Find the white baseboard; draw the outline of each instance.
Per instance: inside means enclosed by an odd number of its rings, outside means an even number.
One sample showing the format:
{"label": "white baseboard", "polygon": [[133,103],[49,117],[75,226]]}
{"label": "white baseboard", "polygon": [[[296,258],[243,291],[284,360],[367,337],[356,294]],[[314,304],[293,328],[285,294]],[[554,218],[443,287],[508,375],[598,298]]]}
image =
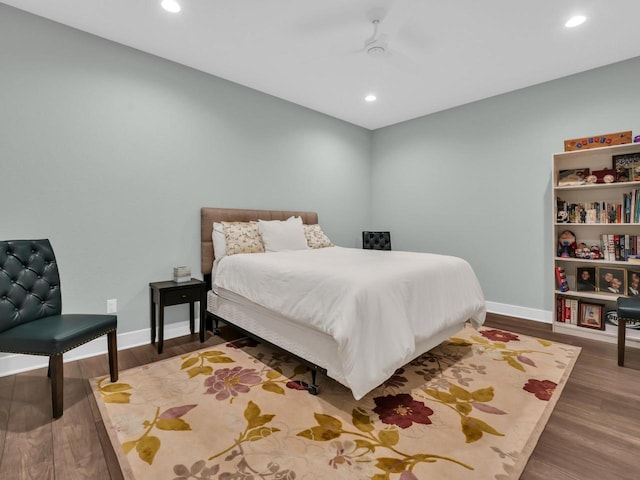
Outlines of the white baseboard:
{"label": "white baseboard", "polygon": [[[48,357],[16,354],[8,354],[0,356],[0,377],[15,374],[48,366]],[[493,302],[486,302],[488,312],[548,323],[552,323],[552,312],[524,307]],[[107,353],[107,345],[106,336],[103,336],[68,352],[64,357],[65,362],[71,361]],[[118,350],[126,349],[145,344],[150,343],[150,329],[146,328],[138,331],[117,334]],[[188,321],[171,323],[165,326],[164,338],[169,339],[190,334]]]}
{"label": "white baseboard", "polygon": [[488,312],[502,315],[511,316],[524,319],[537,321],[552,324],[552,312],[550,311],[536,309],[487,301],[486,304]]}
{"label": "white baseboard", "polygon": [[[48,366],[48,357],[44,356],[16,354],[5,354],[0,357],[0,377],[15,374]],[[66,353],[63,358],[65,363],[71,361],[107,353],[107,337],[105,335],[83,345]],[[117,335],[118,350],[126,349],[141,345],[150,343],[150,328],[136,331],[123,333]],[[188,320],[165,325],[164,336],[165,340],[190,334],[189,321]],[[198,322],[196,318],[196,326]]]}

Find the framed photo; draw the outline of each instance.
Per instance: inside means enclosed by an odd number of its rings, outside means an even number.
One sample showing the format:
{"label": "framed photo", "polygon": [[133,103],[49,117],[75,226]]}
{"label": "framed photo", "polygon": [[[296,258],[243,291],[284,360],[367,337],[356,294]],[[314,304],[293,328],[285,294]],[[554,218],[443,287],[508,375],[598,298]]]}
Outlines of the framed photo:
{"label": "framed photo", "polygon": [[578,324],[579,326],[601,330],[605,330],[604,317],[604,305],[600,304],[590,303],[581,301],[579,305],[579,311]]}
{"label": "framed photo", "polygon": [[581,168],[583,169],[560,170],[558,173],[558,186],[582,185],[587,183],[587,178],[590,173],[590,168]]}
{"label": "framed photo", "polygon": [[623,170],[627,169],[634,168],[640,165],[640,152],[636,152],[638,153],[633,153],[617,155],[612,155],[612,168],[617,170],[618,168]]}
{"label": "framed photo", "polygon": [[596,267],[578,267],[576,270],[576,275],[577,291],[589,291],[596,292]]}
{"label": "framed photo", "polygon": [[597,290],[601,292],[625,295],[627,291],[626,282],[627,277],[625,268],[605,268],[599,267],[597,270],[597,279],[596,284]]}
{"label": "framed photo", "polygon": [[631,296],[635,296],[640,294],[640,270],[627,270],[627,284],[626,295]]}
{"label": "framed photo", "polygon": [[616,172],[616,182],[639,181],[640,179],[640,152],[628,154],[616,155],[612,156],[612,167]]}

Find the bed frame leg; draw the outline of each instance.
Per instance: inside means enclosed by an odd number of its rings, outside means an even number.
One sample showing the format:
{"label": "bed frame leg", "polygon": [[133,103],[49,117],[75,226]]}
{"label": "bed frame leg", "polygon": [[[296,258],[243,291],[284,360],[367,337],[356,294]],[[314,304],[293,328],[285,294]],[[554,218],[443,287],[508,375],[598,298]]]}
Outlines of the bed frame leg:
{"label": "bed frame leg", "polygon": [[213,329],[213,333],[214,335],[218,335],[220,334],[219,323],[219,318],[216,316],[213,317],[214,322]]}
{"label": "bed frame leg", "polygon": [[308,385],[308,392],[313,395],[318,395],[319,391],[319,387],[316,383],[317,370],[311,369],[311,373],[312,379],[311,384]]}

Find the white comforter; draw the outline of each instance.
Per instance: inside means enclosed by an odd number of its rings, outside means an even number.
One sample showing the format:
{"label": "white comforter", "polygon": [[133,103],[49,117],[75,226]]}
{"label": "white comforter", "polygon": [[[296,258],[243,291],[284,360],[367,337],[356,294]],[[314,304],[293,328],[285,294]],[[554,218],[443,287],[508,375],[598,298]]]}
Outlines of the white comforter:
{"label": "white comforter", "polygon": [[416,343],[453,325],[471,319],[475,327],[483,324],[486,311],[483,291],[469,263],[457,257],[411,252],[365,250],[337,247],[320,249],[224,256],[217,265],[213,288],[222,287],[289,318],[322,331],[335,339],[343,369],[340,381],[350,388],[355,398],[359,399],[392,375],[394,371],[421,353],[416,351]]}

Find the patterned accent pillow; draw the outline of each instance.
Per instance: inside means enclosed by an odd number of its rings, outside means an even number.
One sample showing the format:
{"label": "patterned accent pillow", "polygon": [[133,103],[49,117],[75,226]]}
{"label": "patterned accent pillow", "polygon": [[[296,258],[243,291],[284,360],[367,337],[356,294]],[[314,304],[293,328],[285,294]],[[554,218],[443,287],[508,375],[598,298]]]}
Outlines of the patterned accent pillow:
{"label": "patterned accent pillow", "polygon": [[231,255],[242,253],[262,253],[265,251],[259,231],[258,222],[221,222],[224,230],[227,251],[226,254]]}
{"label": "patterned accent pillow", "polygon": [[320,225],[316,224],[310,225],[304,224],[304,232],[309,248],[316,249],[335,246],[334,245],[322,230]]}

